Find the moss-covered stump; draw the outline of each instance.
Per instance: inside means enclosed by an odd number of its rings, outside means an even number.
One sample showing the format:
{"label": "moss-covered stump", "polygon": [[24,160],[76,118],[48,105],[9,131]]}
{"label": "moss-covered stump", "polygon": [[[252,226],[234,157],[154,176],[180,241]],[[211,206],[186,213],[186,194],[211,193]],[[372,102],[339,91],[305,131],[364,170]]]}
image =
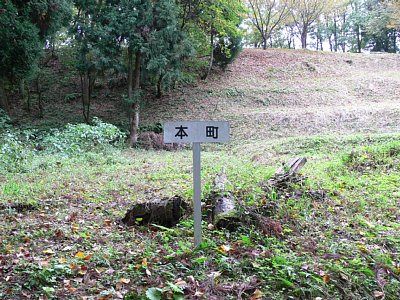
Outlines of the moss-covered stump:
{"label": "moss-covered stump", "polygon": [[150,201],[142,203],[135,204],[131,209],[126,212],[125,217],[121,221],[125,224],[129,226],[150,224],[154,224],[163,226],[168,227],[172,227],[176,225],[184,215],[189,206],[180,196],[175,196],[171,198],[154,199]]}

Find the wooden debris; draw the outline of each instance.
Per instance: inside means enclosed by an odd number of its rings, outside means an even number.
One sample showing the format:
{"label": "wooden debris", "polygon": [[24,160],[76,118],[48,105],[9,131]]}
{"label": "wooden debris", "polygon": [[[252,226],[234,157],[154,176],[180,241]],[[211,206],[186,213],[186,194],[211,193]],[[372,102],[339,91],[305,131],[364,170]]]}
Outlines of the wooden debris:
{"label": "wooden debris", "polygon": [[171,227],[175,226],[184,215],[189,206],[180,196],[175,196],[171,198],[157,199],[147,202],[135,204],[132,209],[128,210],[125,216],[121,221],[125,224],[129,226],[149,224],[155,224],[167,227]]}
{"label": "wooden debris", "polygon": [[0,205],[0,210],[12,209],[20,213],[27,211],[31,211],[37,209],[37,206],[33,205],[34,204],[22,203],[6,203],[8,204],[4,204]]}
{"label": "wooden debris", "polygon": [[267,180],[266,187],[276,187],[274,188],[286,187],[288,184],[296,182],[300,180],[298,174],[307,161],[306,157],[296,157],[291,159],[286,163],[279,168],[277,170],[270,180]]}
{"label": "wooden debris", "polygon": [[212,223],[218,228],[226,228],[228,229],[233,228],[238,220],[238,214],[236,208],[235,202],[231,193],[227,190],[226,186],[228,179],[225,173],[219,173],[214,180],[213,190],[212,194],[210,198],[212,207],[211,215]]}

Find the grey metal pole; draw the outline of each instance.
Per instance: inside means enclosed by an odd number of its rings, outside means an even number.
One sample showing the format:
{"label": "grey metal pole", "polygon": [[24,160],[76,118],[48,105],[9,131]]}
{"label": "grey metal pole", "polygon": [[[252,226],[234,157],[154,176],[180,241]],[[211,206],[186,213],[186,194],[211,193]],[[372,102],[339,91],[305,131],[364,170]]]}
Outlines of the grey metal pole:
{"label": "grey metal pole", "polygon": [[194,198],[194,246],[196,247],[200,245],[202,238],[201,217],[202,219],[201,204],[201,169],[200,152],[201,146],[200,148],[200,143],[194,141],[193,146],[193,176]]}

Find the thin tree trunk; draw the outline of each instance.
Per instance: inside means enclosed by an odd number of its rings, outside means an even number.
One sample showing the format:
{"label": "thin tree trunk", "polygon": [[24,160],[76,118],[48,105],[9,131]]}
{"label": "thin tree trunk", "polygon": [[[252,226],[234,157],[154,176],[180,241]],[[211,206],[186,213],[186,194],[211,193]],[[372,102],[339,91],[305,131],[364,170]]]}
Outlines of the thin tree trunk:
{"label": "thin tree trunk", "polygon": [[130,129],[130,134],[128,144],[131,148],[137,143],[138,139],[139,122],[140,112],[140,107],[139,102],[138,95],[140,91],[140,83],[141,79],[140,74],[140,70],[142,57],[142,53],[137,50],[135,60],[135,68],[133,72],[133,90],[135,94],[135,98],[132,107]]}
{"label": "thin tree trunk", "polygon": [[305,26],[304,25],[303,30],[301,33],[301,38],[302,48],[305,49],[306,49],[307,45],[307,27]]}
{"label": "thin tree trunk", "polygon": [[2,82],[0,82],[0,108],[2,108],[8,115],[10,112],[10,108],[6,91],[4,86]]}
{"label": "thin tree trunk", "polygon": [[89,123],[89,117],[90,97],[90,80],[89,76],[86,71],[84,74],[81,74],[81,78],[82,98],[82,108],[84,119],[86,123]]}
{"label": "thin tree trunk", "polygon": [[206,73],[202,78],[204,80],[208,77],[211,72],[212,66],[213,66],[214,54],[214,45],[213,47],[214,34],[212,33],[213,29],[211,28],[210,42],[211,50],[210,59],[208,69]]}
{"label": "thin tree trunk", "polygon": [[263,50],[266,50],[267,46],[267,41],[266,37],[263,36],[263,40],[262,45]]}
{"label": "thin tree trunk", "polygon": [[132,56],[133,56],[132,49],[131,47],[128,47],[128,98],[131,102],[133,99],[133,69],[134,69],[133,65],[133,61]]}
{"label": "thin tree trunk", "polygon": [[164,75],[160,75],[157,83],[157,98],[161,98],[163,93],[162,88],[162,81],[164,77]]}
{"label": "thin tree trunk", "polygon": [[43,118],[44,114],[43,104],[42,99],[42,89],[41,91],[39,76],[38,76],[35,81],[36,86],[36,90],[38,97],[38,102],[39,114],[39,118]]}
{"label": "thin tree trunk", "polygon": [[338,50],[338,45],[337,30],[337,25],[336,16],[334,16],[334,49],[336,53]]}
{"label": "thin tree trunk", "polygon": [[357,48],[358,53],[361,53],[361,38],[360,27],[358,24],[357,29],[357,47],[358,49]]}
{"label": "thin tree trunk", "polygon": [[25,79],[21,79],[19,83],[19,89],[22,100],[25,105],[27,110],[30,111],[29,103],[28,94],[26,90],[26,88]]}

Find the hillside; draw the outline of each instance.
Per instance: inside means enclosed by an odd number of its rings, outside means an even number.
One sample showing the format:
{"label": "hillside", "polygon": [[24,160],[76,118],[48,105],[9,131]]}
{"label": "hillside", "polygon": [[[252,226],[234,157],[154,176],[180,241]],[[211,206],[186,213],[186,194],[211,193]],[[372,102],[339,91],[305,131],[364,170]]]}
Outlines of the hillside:
{"label": "hillside", "polygon": [[[180,86],[159,100],[147,94],[142,116],[142,124],[152,124],[169,120],[188,119],[226,119],[232,122],[234,140],[267,140],[307,135],[321,135],[337,133],[376,133],[393,132],[398,130],[400,117],[398,101],[400,94],[400,56],[395,54],[349,54],[296,50],[270,49],[265,51],[260,49],[244,49],[236,61],[225,72],[215,71],[207,81],[199,81],[193,86]],[[43,119],[38,118],[35,112],[27,114],[16,95],[12,101],[17,104],[14,114],[19,124],[24,126],[28,123],[49,125],[82,122],[80,98],[79,78],[64,65],[60,59],[51,66],[50,81],[59,83],[45,92],[45,114]],[[100,78],[97,83],[91,110],[92,115],[122,126],[128,124],[122,101],[122,95],[126,93],[123,78]]]}
{"label": "hillside", "polygon": [[293,136],[338,133],[344,134],[349,133],[391,132],[399,130],[400,60],[399,55],[381,54],[347,54],[273,49],[265,51],[256,49],[245,49],[239,57],[226,73],[215,75],[206,82],[200,82],[196,88],[174,95],[163,101],[163,110],[153,109],[146,117],[147,122],[169,119],[168,109],[173,119],[194,119],[200,117],[206,119],[227,119],[232,122],[234,139],[247,140],[262,140]]}

